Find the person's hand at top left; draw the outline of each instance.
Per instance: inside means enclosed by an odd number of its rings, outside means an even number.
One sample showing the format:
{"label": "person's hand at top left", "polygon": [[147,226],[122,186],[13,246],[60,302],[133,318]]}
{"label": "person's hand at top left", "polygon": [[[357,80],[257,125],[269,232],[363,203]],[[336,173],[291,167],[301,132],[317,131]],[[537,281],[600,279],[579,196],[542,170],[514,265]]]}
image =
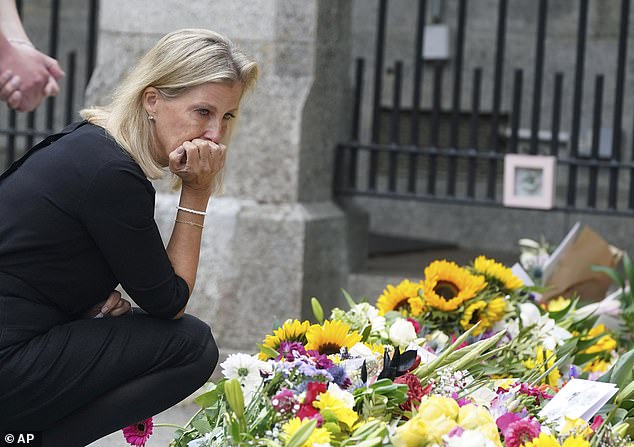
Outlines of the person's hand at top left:
{"label": "person's hand at top left", "polygon": [[56,60],[42,53],[36,49],[27,41],[12,42],[7,41],[0,45],[0,82],[2,86],[0,90],[0,99],[7,102],[10,107],[22,112],[34,110],[47,96],[54,96],[58,94],[60,89],[57,81],[61,79],[64,74]]}

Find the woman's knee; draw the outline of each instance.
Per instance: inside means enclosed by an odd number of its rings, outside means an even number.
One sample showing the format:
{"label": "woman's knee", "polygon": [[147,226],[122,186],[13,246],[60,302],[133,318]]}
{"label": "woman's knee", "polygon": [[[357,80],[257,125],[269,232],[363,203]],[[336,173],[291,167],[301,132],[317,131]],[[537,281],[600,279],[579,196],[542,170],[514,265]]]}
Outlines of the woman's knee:
{"label": "woman's knee", "polygon": [[217,364],[219,357],[219,351],[210,328],[206,323],[191,315],[185,314],[182,318],[178,320],[180,324],[179,330],[183,330],[188,333],[192,340],[195,340],[200,349],[198,354],[192,363],[198,365],[201,375],[205,376],[205,380],[211,375]]}

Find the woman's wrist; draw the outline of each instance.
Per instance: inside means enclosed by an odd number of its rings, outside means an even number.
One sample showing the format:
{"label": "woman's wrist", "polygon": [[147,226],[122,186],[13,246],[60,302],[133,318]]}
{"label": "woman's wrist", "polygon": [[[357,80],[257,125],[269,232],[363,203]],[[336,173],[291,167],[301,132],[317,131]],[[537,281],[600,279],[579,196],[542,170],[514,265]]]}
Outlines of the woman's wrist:
{"label": "woman's wrist", "polygon": [[[180,209],[192,210],[200,212],[205,212],[211,195],[209,191],[194,189],[189,188],[183,185],[178,206]],[[197,213],[187,213],[194,216]]]}
{"label": "woman's wrist", "polygon": [[22,45],[27,46],[33,48],[35,48],[33,44],[29,41],[25,39],[13,38],[7,38],[8,42],[14,45]]}

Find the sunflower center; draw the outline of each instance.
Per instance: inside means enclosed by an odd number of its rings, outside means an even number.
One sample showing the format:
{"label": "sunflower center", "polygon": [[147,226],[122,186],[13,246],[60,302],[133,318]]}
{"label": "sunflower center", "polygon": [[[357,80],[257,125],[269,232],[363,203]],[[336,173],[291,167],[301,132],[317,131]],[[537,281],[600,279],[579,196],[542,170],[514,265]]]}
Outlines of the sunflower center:
{"label": "sunflower center", "polygon": [[448,301],[452,299],[458,295],[459,291],[458,287],[454,284],[452,282],[439,280],[434,288],[434,292],[441,297]]}
{"label": "sunflower center", "polygon": [[335,354],[339,353],[341,347],[338,344],[334,343],[326,343],[322,345],[321,345],[318,350],[320,354],[327,355]]}
{"label": "sunflower center", "polygon": [[407,298],[395,304],[394,309],[394,310],[398,311],[399,310],[408,310],[409,308],[409,302]]}
{"label": "sunflower center", "polygon": [[468,323],[473,325],[480,321],[480,310],[476,309],[477,310],[474,310]]}

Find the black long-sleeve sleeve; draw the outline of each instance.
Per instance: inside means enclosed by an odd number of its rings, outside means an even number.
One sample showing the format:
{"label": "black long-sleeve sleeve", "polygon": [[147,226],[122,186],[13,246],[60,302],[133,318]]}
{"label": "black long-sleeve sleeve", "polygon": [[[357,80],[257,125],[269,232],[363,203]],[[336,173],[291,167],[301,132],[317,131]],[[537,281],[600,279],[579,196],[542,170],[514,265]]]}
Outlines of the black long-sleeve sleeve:
{"label": "black long-sleeve sleeve", "polygon": [[189,296],[188,285],[173,270],[154,220],[154,189],[136,162],[97,126],[86,124],[26,156],[15,170],[0,181],[0,271],[19,279],[36,289],[45,300],[68,314],[80,312],[105,299],[119,283],[138,305],[152,315],[170,318],[183,308]]}

